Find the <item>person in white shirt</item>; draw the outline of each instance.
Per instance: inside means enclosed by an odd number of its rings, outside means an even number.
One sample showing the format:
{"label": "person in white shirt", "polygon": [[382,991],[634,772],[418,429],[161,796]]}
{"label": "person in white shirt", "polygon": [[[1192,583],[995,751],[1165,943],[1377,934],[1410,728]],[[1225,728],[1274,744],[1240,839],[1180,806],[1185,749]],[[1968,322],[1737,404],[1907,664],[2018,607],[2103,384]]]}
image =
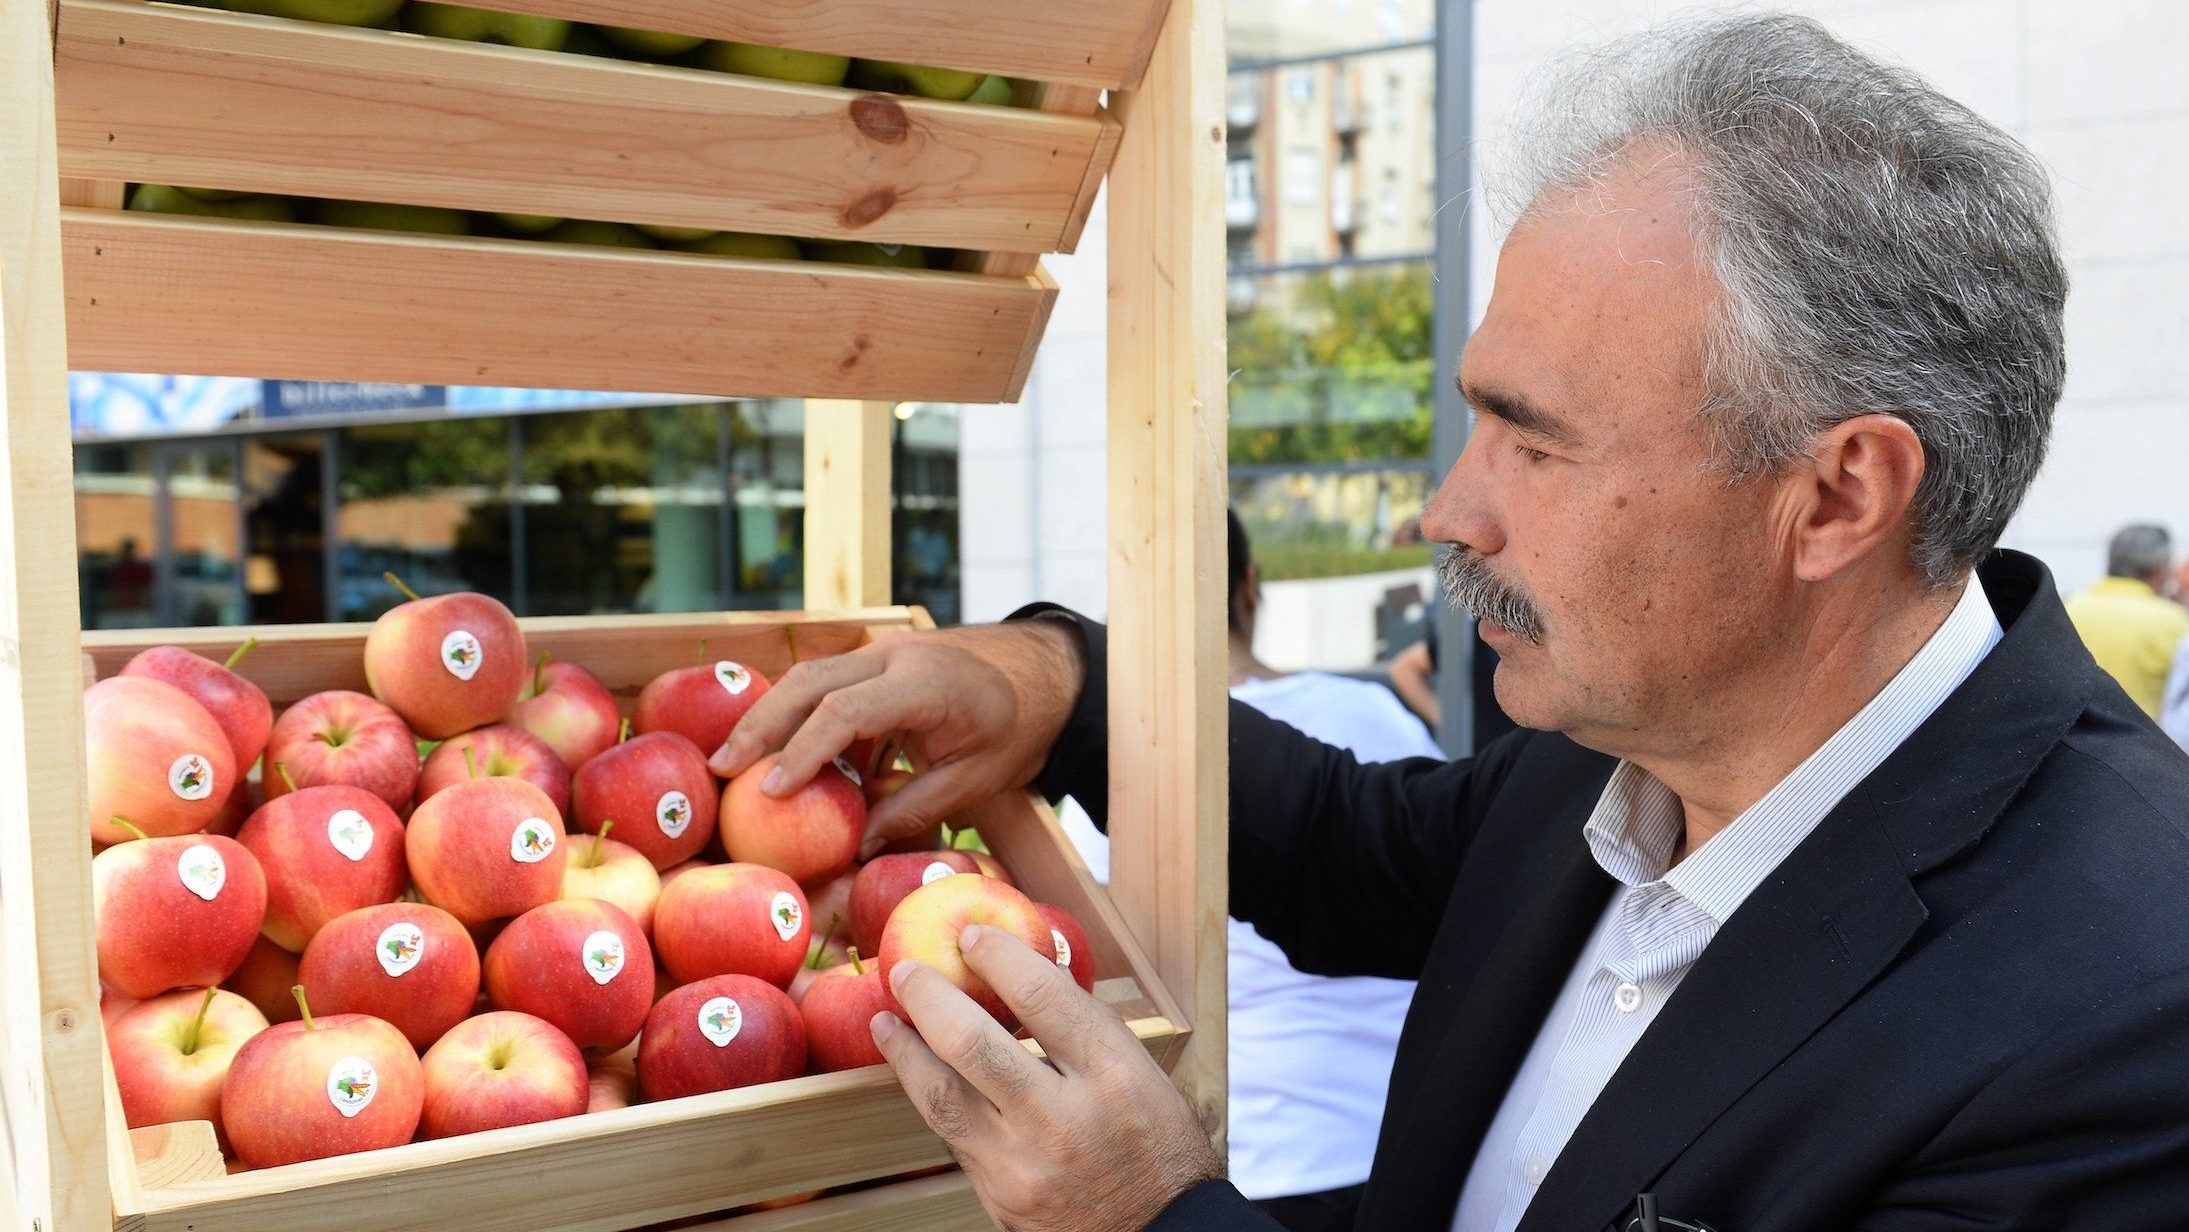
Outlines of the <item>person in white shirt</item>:
{"label": "person in white shirt", "polygon": [[[1242,921],[1228,921],[1229,1176],[1242,1193],[1292,1232],[1342,1232],[1352,1226],[1372,1158],[1398,1036],[1414,989],[1414,982],[1372,977],[1325,978],[1297,971],[1276,946]],[[1317,672],[1281,673],[1256,659],[1252,649],[1260,596],[1259,574],[1245,530],[1234,512],[1228,515],[1229,675],[1232,697],[1368,763],[1443,756],[1422,723],[1380,684]],[[1063,825],[1098,880],[1109,881],[1109,840],[1069,797],[1058,810]]]}

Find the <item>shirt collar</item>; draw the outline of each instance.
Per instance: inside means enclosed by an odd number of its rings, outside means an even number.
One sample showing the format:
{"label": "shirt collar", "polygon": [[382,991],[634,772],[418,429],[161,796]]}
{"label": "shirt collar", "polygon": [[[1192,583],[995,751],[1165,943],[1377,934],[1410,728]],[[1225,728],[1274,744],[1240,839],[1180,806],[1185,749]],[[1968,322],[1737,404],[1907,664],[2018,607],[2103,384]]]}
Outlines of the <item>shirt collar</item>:
{"label": "shirt collar", "polygon": [[1583,832],[1602,869],[1631,888],[1660,879],[1722,924],[1823,819],[1833,807],[1927,719],[1966,678],[2005,634],[1973,572],[1954,610],[1918,652],[1870,702],[1778,784],[1673,869],[1666,870],[1685,823],[1673,791],[1640,767],[1623,760],[1614,772]]}

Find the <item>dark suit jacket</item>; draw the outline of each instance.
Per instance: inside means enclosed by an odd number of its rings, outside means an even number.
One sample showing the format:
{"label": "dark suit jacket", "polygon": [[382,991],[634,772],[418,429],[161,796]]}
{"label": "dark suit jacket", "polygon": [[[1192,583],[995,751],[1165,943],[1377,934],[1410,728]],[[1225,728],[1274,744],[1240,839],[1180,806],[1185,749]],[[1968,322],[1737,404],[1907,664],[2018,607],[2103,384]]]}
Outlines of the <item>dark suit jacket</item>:
{"label": "dark suit jacket", "polygon": [[[2006,638],[1917,732],[1845,798],[1725,924],[1592,1106],[1535,1196],[1520,1232],[1588,1232],[1626,1225],[1637,1191],[1655,1190],[1664,1214],[1734,1232],[1955,1232],[2014,1228],[2178,1232],[2189,1223],[2189,762],[2096,667],[2069,624],[2047,571],[2030,557],[2000,552],[1980,572]],[[1231,907],[1310,973],[1417,978],[1358,1228],[1368,1232],[1445,1232],[1479,1142],[1616,884],[1595,865],[1581,832],[1614,763],[1557,735],[1519,731],[1468,762],[1364,765],[1236,702],[1231,709]],[[1078,797],[1099,820],[1106,801],[1103,689],[1085,692],[1038,786]],[[1210,1183],[1181,1198],[1153,1227],[1167,1231],[1276,1228],[1226,1184]],[[1085,621],[1091,681],[1105,679],[1103,629]]]}

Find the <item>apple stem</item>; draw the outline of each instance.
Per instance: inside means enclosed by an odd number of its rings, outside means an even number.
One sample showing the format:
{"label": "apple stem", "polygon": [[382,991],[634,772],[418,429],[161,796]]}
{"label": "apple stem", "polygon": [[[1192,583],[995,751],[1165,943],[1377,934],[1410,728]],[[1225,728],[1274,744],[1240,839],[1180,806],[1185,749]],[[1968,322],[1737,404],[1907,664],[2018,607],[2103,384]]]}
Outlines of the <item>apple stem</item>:
{"label": "apple stem", "polygon": [[866,973],[856,945],[852,945],[846,948],[856,975],[862,976]]}
{"label": "apple stem", "polygon": [[810,969],[818,970],[823,956],[829,943],[837,936],[843,920],[842,912],[833,913],[827,930],[820,945],[815,947],[806,965]]}
{"label": "apple stem", "polygon": [[120,826],[128,831],[135,839],[145,840],[150,837],[140,828],[123,817],[117,815],[111,818],[112,823]]}
{"label": "apple stem", "polygon": [[411,601],[418,601],[420,596],[400,580],[400,578],[391,571],[386,571],[382,574],[384,579],[396,588]]}
{"label": "apple stem", "polygon": [[630,739],[631,727],[631,720],[627,717],[620,720],[618,743],[626,742]]}
{"label": "apple stem", "polygon": [[698,663],[703,666],[707,661],[707,639],[703,638],[699,640],[699,648]]}
{"label": "apple stem", "polygon": [[945,850],[955,849],[955,830],[946,822],[941,825],[940,831]]}
{"label": "apple stem", "polygon": [[276,761],[273,769],[289,791],[294,792],[299,790],[293,778],[286,768],[285,763]]}
{"label": "apple stem", "polygon": [[223,663],[224,668],[233,669],[240,660],[258,644],[259,639],[254,636],[246,639]]}
{"label": "apple stem", "polygon": [[216,994],[217,988],[207,987],[199,1010],[192,1023],[190,1031],[182,1051],[183,1055],[194,1055],[198,1048],[201,1039],[202,1029]]}
{"label": "apple stem", "polygon": [[292,993],[300,1009],[305,1030],[309,1032],[318,1030],[309,1008],[305,990],[301,984],[292,985]]}
{"label": "apple stem", "polygon": [[794,665],[798,663],[798,655],[793,627],[786,625],[782,627],[785,635],[789,662]]}
{"label": "apple stem", "polygon": [[462,749],[469,777],[475,780],[478,776],[472,747],[468,744]]}
{"label": "apple stem", "polygon": [[544,668],[550,660],[550,652],[542,651],[537,660],[532,686],[532,696],[539,696],[544,686]]}
{"label": "apple stem", "polygon": [[591,848],[589,863],[584,867],[595,868],[600,866],[602,862],[601,848],[609,832],[615,824],[612,819],[604,819],[601,830],[596,834],[595,841]]}

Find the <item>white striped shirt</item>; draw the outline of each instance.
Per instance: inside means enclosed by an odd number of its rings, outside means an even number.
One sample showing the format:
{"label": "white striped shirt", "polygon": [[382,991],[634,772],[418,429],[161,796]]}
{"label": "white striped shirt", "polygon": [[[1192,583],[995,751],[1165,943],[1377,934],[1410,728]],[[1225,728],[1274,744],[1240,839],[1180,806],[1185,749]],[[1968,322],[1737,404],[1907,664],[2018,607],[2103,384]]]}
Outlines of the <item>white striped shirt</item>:
{"label": "white striped shirt", "polygon": [[1973,574],[1951,615],[1885,688],[1787,777],[1668,872],[1684,826],[1683,807],[1668,787],[1631,762],[1618,765],[1584,829],[1593,856],[1624,887],[1599,922],[1510,1087],[1467,1176],[1455,1214],[1454,1232],[1512,1232],[1577,1125],[1721,926],[1841,800],[1926,720],[2003,637],[2002,629]]}

